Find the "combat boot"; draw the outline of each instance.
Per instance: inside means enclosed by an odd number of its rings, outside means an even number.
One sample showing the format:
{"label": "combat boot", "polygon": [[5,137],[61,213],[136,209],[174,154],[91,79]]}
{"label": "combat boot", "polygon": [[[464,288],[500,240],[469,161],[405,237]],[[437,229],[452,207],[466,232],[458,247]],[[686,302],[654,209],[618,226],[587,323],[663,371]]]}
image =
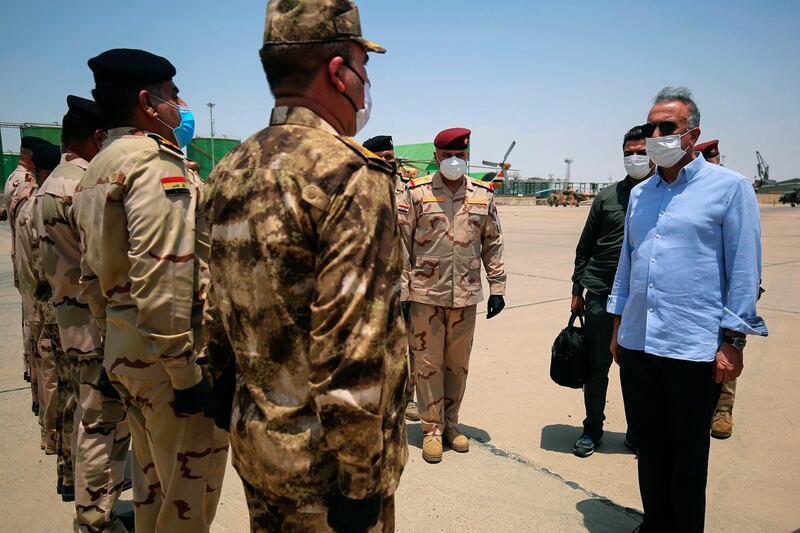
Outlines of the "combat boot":
{"label": "combat boot", "polygon": [[409,401],[406,407],[405,414],[405,419],[412,421],[418,421],[420,420],[418,408],[416,402],[412,401]]}
{"label": "combat boot", "polygon": [[716,411],[712,421],[711,436],[718,439],[728,439],[732,434],[732,412],[728,411],[722,410],[720,411]]}
{"label": "combat boot", "polygon": [[455,427],[450,427],[444,429],[444,438],[450,448],[457,452],[464,453],[469,452],[469,442],[468,438]]}
{"label": "combat boot", "polygon": [[442,441],[441,435],[426,435],[423,441],[422,452],[422,456],[425,461],[429,463],[437,463],[441,461],[443,452]]}

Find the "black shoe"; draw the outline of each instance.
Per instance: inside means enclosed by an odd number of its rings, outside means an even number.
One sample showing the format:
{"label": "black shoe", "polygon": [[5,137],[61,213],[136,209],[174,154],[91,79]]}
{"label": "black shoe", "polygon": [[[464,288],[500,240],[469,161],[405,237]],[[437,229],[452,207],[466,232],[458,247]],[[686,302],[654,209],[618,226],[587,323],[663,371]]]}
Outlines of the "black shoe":
{"label": "black shoe", "polygon": [[32,402],[32,407],[31,405],[32,413],[36,416],[40,415],[39,414],[39,410],[40,408],[38,403],[36,402]]}
{"label": "black shoe", "polygon": [[626,448],[635,453],[636,453],[637,449],[637,445],[635,440],[629,429],[626,433],[625,438],[623,443]]}
{"label": "black shoe", "polygon": [[601,438],[595,439],[585,433],[584,432],[575,444],[573,450],[574,455],[585,458],[593,454],[596,448],[600,444]]}
{"label": "black shoe", "polygon": [[121,489],[121,493],[132,488],[132,480],[128,478],[125,478]]}
{"label": "black shoe", "polygon": [[61,495],[63,492],[63,482],[62,478],[58,478],[57,481],[57,485],[56,490],[57,494]]}
{"label": "black shoe", "polygon": [[25,381],[29,383],[31,382],[31,380],[29,372],[25,371],[23,375],[24,381]]}
{"label": "black shoe", "polygon": [[61,494],[63,502],[73,502],[75,498],[75,490],[74,485],[63,485]]}

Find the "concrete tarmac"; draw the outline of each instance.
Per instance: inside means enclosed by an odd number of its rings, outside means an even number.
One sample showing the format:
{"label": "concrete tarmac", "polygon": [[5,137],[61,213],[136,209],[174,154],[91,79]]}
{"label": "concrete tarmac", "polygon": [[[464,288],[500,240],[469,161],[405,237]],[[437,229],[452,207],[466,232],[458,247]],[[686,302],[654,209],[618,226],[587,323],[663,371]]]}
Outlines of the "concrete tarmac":
{"label": "concrete tarmac", "polygon": [[[446,451],[442,464],[429,465],[420,458],[421,434],[418,423],[409,424],[410,458],[397,495],[397,531],[600,532],[631,531],[640,521],[641,502],[638,491],[635,456],[622,445],[625,423],[617,367],[611,369],[605,438],[595,455],[583,460],[570,453],[584,418],[581,392],[555,386],[548,377],[550,345],[568,319],[574,249],[589,208],[500,207],[500,216],[505,235],[508,278],[507,308],[490,322],[479,317],[467,390],[460,417],[465,432],[472,437],[469,454]],[[706,529],[711,532],[788,532],[800,529],[800,469],[794,445],[799,439],[800,367],[794,334],[800,323],[800,210],[784,206],[762,206],[764,295],[758,307],[770,330],[769,338],[751,339],[745,353],[745,370],[738,383],[733,436],[726,441],[711,440]],[[7,223],[0,228],[0,383],[0,532],[62,532],[72,530],[73,506],[60,501],[55,492],[55,459],[39,451],[37,422],[30,412],[30,393],[22,379],[19,295],[14,290],[9,259],[10,236]],[[247,532],[247,511],[239,477],[229,466],[213,532]],[[122,504],[130,506],[131,492],[125,492]],[[485,303],[478,312],[485,317]]]}

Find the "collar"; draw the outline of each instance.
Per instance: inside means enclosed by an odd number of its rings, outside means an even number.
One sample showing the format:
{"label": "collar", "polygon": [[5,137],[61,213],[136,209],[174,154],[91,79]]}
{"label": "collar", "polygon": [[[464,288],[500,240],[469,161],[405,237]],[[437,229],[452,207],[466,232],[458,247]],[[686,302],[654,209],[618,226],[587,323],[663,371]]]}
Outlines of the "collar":
{"label": "collar", "polygon": [[70,152],[65,152],[61,154],[61,163],[70,163],[79,167],[86,171],[89,163],[77,154]]}
{"label": "collar", "polygon": [[107,140],[113,137],[120,137],[126,135],[131,135],[138,132],[143,131],[139,129],[132,126],[122,126],[109,129],[107,133]]}
{"label": "collar", "polygon": [[[708,164],[705,160],[702,154],[698,154],[695,158],[681,169],[675,181],[672,185],[676,185],[684,183],[688,183],[695,179],[702,169]],[[669,187],[670,185],[663,181],[660,174],[660,168],[656,167],[656,172],[649,181],[653,188]]]}
{"label": "collar", "polygon": [[339,137],[338,131],[326,121],[310,109],[297,106],[280,106],[272,109],[270,121],[270,126],[289,125],[297,125],[309,127],[321,130]]}

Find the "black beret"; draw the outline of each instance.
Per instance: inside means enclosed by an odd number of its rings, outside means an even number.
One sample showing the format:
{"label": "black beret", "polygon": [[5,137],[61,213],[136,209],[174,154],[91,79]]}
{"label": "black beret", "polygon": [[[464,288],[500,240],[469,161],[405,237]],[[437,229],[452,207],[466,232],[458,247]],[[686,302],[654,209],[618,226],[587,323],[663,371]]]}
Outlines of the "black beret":
{"label": "black beret", "polygon": [[44,139],[38,137],[32,136],[23,136],[21,139],[21,148],[26,149],[32,149],[36,146],[40,144],[49,142]]}
{"label": "black beret", "polygon": [[69,125],[75,127],[87,126],[90,129],[105,128],[102,112],[99,107],[94,101],[77,96],[72,95],[68,95],[67,100],[68,110],[63,119],[65,129]]}
{"label": "black beret", "polygon": [[32,156],[33,162],[37,170],[52,170],[59,164],[61,155],[59,147],[49,142],[45,142],[34,147]]}
{"label": "black beret", "polygon": [[93,72],[96,88],[112,87],[140,82],[148,83],[153,82],[161,82],[170,80],[176,75],[176,69],[168,60],[160,56],[142,50],[121,48],[106,51],[88,61],[88,66]]}
{"label": "black beret", "polygon": [[373,152],[381,152],[385,151],[394,150],[392,137],[387,135],[379,135],[366,140],[363,144],[364,147]]}

